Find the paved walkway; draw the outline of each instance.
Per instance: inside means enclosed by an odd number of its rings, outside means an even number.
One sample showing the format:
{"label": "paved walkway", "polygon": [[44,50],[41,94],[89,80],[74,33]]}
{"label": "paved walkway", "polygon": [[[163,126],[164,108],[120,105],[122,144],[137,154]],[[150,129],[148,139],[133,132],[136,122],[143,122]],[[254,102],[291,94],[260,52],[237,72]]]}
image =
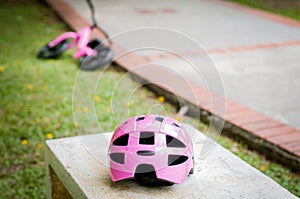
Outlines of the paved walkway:
{"label": "paved walkway", "polygon": [[[234,100],[282,122],[300,129],[300,106],[298,102],[300,98],[300,82],[298,78],[300,74],[299,62],[300,46],[300,25],[288,24],[265,15],[259,15],[252,10],[234,6],[220,1],[209,0],[199,1],[194,0],[177,2],[171,1],[153,1],[150,5],[148,1],[132,0],[130,1],[94,1],[99,23],[113,36],[132,29],[143,27],[156,27],[169,28],[180,32],[194,39],[207,50],[223,80],[226,96]],[[155,38],[146,31],[138,31],[134,36],[120,37],[116,39],[119,44],[129,49],[148,45],[161,48],[161,39]],[[171,34],[176,42],[170,41],[174,44],[163,45],[170,50],[187,53],[183,55],[196,53],[193,45]],[[159,63],[172,65],[173,68],[183,64],[169,57],[158,58],[163,52],[152,52],[150,56],[143,51],[138,53],[148,56],[151,60]],[[75,0],[66,0],[81,16],[90,21],[90,12],[85,1]],[[203,67],[197,66],[207,76],[215,76],[214,71],[207,71],[207,66]],[[186,65],[184,72],[192,79],[196,79],[194,70],[188,70]],[[219,85],[211,85],[213,91],[219,92]],[[195,58],[192,54],[190,57]]]}
{"label": "paved walkway", "polygon": [[[145,70],[134,72],[150,82],[163,81],[162,87],[174,91],[177,95],[209,112],[224,118],[231,124],[240,128],[281,148],[284,152],[300,157],[300,106],[298,102],[300,98],[300,82],[297,78],[300,74],[299,62],[300,44],[300,23],[279,16],[240,6],[224,1],[207,0],[199,1],[193,0],[181,2],[167,1],[141,1],[134,0],[129,1],[94,1],[98,20],[101,25],[113,38],[114,43],[123,47],[127,51],[136,51],[130,58],[117,60],[128,70],[133,69],[135,65],[150,64],[162,65],[161,69],[149,71]],[[81,17],[75,18],[61,9],[60,14],[74,29],[79,29],[86,25],[86,21],[90,21],[90,11],[85,1],[73,0],[65,0]],[[185,78],[189,81],[202,97],[201,102],[191,100],[180,85],[169,85],[172,78],[178,80]],[[203,99],[213,96],[209,91],[226,97],[226,115],[221,110],[214,110]],[[59,4],[57,8],[62,5],[60,0],[54,0],[51,5]],[[187,58],[189,62],[177,57],[174,53]],[[160,81],[156,73],[162,73]],[[159,27],[157,28],[144,28],[140,27]]]}

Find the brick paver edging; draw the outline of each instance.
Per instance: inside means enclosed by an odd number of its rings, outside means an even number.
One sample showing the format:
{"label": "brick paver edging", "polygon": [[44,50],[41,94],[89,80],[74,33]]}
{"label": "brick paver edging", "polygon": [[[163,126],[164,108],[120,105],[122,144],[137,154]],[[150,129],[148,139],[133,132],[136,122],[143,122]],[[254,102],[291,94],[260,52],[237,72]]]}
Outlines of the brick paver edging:
{"label": "brick paver edging", "polygon": [[[124,57],[114,60],[121,68],[132,73],[136,80],[145,84],[155,92],[166,97],[170,101],[177,104],[179,99],[181,104],[185,104],[189,106],[191,110],[200,110],[201,120],[209,123],[212,119],[217,120],[225,120],[223,133],[229,136],[239,139],[244,140],[250,147],[263,153],[268,157],[289,167],[295,170],[300,170],[300,131],[292,127],[275,120],[257,112],[249,108],[229,99],[224,99],[226,104],[226,116],[212,109],[212,104],[206,101],[202,102],[195,101],[195,99],[186,93],[186,88],[175,85],[176,89],[170,89],[169,82],[181,81],[179,76],[164,69],[156,67],[151,67],[151,72],[144,70],[135,70],[139,65],[149,64],[145,58],[131,52]],[[85,19],[78,14],[75,10],[62,0],[45,0],[66,23],[73,29],[77,31],[82,28],[90,25]],[[190,82],[189,85],[194,94],[201,96],[210,96],[213,98],[222,98],[222,97],[212,93],[205,88]],[[115,43],[112,45],[115,54],[119,55],[127,51]],[[94,36],[103,37],[103,34],[98,30],[93,33]],[[158,75],[164,77],[162,82]]]}

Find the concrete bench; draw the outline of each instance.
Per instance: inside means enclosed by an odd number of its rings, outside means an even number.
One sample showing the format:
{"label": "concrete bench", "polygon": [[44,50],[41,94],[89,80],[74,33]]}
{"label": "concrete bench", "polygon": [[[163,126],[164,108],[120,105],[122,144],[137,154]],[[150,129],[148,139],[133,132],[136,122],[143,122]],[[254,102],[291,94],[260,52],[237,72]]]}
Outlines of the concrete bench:
{"label": "concrete bench", "polygon": [[195,170],[193,175],[188,177],[184,184],[162,187],[144,187],[139,185],[133,181],[123,181],[115,183],[110,180],[107,156],[108,146],[112,133],[105,133],[50,140],[47,141],[46,157],[49,188],[49,198],[144,198],[231,198],[297,198],[274,181],[249,165],[196,130],[189,125],[185,125],[194,140],[195,162]]}

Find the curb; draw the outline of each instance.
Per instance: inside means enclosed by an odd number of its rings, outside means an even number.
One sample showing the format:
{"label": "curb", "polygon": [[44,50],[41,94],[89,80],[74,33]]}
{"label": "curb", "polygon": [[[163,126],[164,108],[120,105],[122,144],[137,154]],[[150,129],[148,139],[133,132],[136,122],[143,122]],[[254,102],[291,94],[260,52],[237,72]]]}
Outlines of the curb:
{"label": "curb", "polygon": [[[186,87],[178,85],[170,85],[170,82],[180,82],[180,77],[174,73],[170,73],[164,69],[152,66],[150,70],[136,70],[140,65],[151,64],[146,58],[133,53],[127,54],[126,49],[114,43],[112,47],[115,53],[120,55],[125,54],[127,55],[114,60],[122,69],[130,72],[133,76],[135,80],[144,85],[159,95],[162,95],[172,103],[178,105],[178,101],[184,105],[188,105],[190,110],[196,110],[200,111],[201,118],[200,119],[206,123],[210,123],[212,120],[225,121],[224,127],[222,133],[233,138],[246,142],[250,148],[254,149],[266,155],[266,157],[287,166],[296,171],[300,171],[300,131],[290,126],[268,117],[232,100],[223,97],[216,94],[212,93],[202,86],[189,82],[189,86],[193,92],[192,95],[196,93],[197,97],[205,98],[205,96],[214,99],[220,99],[225,101],[226,107],[226,112],[225,116],[212,108],[211,101],[198,101],[191,97],[191,93],[187,94]],[[77,31],[84,27],[91,25],[70,6],[62,0],[45,0],[53,9],[73,30]],[[92,35],[104,38],[101,32],[97,30]],[[260,13],[264,13],[264,11],[260,11],[251,8],[251,10],[255,10]],[[249,9],[239,5],[238,8]],[[281,19],[285,17],[277,16]],[[236,5],[228,3],[228,5]],[[161,74],[160,77],[156,74]],[[227,3],[222,1],[222,3]]]}

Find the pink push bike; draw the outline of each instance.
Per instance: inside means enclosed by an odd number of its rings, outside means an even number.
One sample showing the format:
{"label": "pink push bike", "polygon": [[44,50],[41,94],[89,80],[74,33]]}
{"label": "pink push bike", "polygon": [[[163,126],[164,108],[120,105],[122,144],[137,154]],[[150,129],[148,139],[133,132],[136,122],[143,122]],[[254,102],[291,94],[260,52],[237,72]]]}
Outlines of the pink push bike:
{"label": "pink push bike", "polygon": [[110,45],[111,43],[107,34],[98,26],[94,17],[94,8],[90,1],[87,0],[91,9],[92,13],[93,26],[84,28],[77,32],[66,32],[62,34],[55,39],[50,42],[40,49],[38,53],[38,58],[51,59],[56,59],[61,55],[67,50],[71,48],[76,46],[77,49],[73,56],[76,59],[81,59],[79,63],[80,69],[85,70],[94,70],[98,68],[102,67],[106,65],[112,61],[113,54],[112,50],[110,46],[106,46],[103,41],[99,38],[90,41],[90,36],[93,28],[97,27],[102,31],[108,40]]}

